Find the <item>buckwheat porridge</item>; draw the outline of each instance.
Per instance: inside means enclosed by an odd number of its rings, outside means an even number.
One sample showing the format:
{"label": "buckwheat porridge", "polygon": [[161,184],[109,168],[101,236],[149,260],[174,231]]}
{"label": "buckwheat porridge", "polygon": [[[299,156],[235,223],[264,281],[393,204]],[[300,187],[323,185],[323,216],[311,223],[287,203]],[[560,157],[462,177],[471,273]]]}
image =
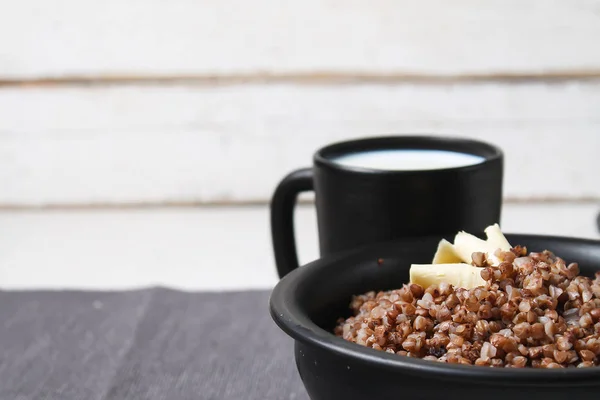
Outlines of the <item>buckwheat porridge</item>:
{"label": "buckwheat porridge", "polygon": [[577,263],[568,263],[549,251],[528,253],[525,247],[509,245],[497,225],[485,229],[489,239],[482,240],[463,232],[458,234],[453,245],[442,240],[431,265],[412,265],[411,270],[411,282],[396,290],[381,292],[370,292],[352,297],[350,307],[354,316],[339,321],[334,333],[349,341],[375,349],[402,356],[417,357],[432,361],[494,367],[573,368],[593,367],[599,364],[600,346],[600,273],[593,279],[580,275]]}

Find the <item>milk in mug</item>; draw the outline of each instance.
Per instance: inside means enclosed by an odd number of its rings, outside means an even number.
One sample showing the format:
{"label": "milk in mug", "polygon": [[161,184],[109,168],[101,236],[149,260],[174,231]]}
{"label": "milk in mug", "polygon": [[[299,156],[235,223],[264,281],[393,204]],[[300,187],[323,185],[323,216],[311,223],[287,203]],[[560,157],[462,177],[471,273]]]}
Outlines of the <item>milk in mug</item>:
{"label": "milk in mug", "polygon": [[478,164],[483,162],[484,158],[480,156],[471,154],[451,151],[423,149],[388,149],[384,150],[374,150],[345,154],[331,159],[331,161],[343,166],[364,168],[377,170],[400,171],[431,170],[463,167]]}

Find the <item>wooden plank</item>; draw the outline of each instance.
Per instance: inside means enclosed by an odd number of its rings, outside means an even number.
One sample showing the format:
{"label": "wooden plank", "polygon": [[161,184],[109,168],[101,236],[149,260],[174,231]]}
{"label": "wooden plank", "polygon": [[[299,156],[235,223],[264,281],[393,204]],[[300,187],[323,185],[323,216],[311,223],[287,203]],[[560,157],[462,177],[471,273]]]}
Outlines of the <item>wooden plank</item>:
{"label": "wooden plank", "polygon": [[599,74],[600,70],[600,0],[489,0],[484,3],[471,0],[376,0],[367,2],[355,0],[308,0],[300,2],[291,0],[222,1],[173,0],[108,0],[100,2],[91,0],[24,0],[11,3],[10,12],[0,13],[0,78],[16,79],[81,76],[135,76],[273,74],[326,72],[352,74],[446,75],[479,74],[540,74],[565,71]]}
{"label": "wooden plank", "polygon": [[126,85],[131,86],[162,86],[179,85],[202,87],[279,84],[325,86],[343,86],[361,84],[384,85],[413,84],[494,84],[559,84],[573,82],[600,81],[600,71],[556,71],[540,73],[531,72],[458,74],[454,75],[436,75],[400,73],[367,73],[345,72],[256,73],[223,75],[161,75],[143,76],[121,75],[99,76],[73,76],[14,79],[8,78],[0,79],[0,89],[13,87],[30,88],[52,88],[110,86]]}
{"label": "wooden plank", "polygon": [[0,92],[0,205],[53,205],[266,202],[281,177],[292,169],[308,165],[316,148],[333,141],[392,133],[431,133],[476,138],[500,145],[507,152],[506,197],[513,199],[600,199],[600,186],[598,181],[600,140],[600,82],[551,85],[532,84],[514,85],[364,85],[337,87],[301,87],[290,85],[206,87],[126,87],[47,89],[5,89]]}
{"label": "wooden plank", "polygon": [[[162,285],[185,290],[234,290],[271,288],[277,281],[272,252],[267,207],[240,209],[186,209],[84,212],[0,212],[0,244],[0,289],[65,289],[110,290]],[[506,232],[564,235],[600,239],[593,222],[598,209],[595,205],[575,204],[550,205],[544,204],[511,204],[504,207],[502,226]],[[313,207],[300,207],[296,213],[296,231],[300,261],[306,263],[318,257],[317,235],[315,213]]]}

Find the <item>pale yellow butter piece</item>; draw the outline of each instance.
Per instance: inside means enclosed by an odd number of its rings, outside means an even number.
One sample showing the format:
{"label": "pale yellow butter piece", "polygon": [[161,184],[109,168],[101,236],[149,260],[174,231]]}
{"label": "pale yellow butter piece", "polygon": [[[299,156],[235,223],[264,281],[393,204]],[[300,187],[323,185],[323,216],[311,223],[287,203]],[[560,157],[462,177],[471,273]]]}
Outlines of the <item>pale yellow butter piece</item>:
{"label": "pale yellow butter piece", "polygon": [[474,267],[472,265],[464,263],[454,263],[450,264],[412,264],[410,270],[410,282],[418,284],[425,288],[432,285],[438,285],[443,282],[451,284],[455,287],[459,287],[469,289],[485,285],[485,281],[481,277],[482,268]]}
{"label": "pale yellow butter piece", "polygon": [[472,252],[483,252],[488,253],[489,249],[488,244],[485,240],[480,239],[475,236],[461,230],[455,237],[454,242],[454,250],[459,256],[462,262],[468,263],[472,263]]}
{"label": "pale yellow butter piece", "polygon": [[503,251],[509,251],[512,247],[502,233],[497,223],[484,229],[488,240],[483,240],[463,231],[459,232],[455,237],[453,248],[463,262],[468,263],[472,263],[472,253],[477,252],[481,252],[486,253],[488,261],[493,265],[497,265],[501,262],[494,254],[499,248]]}
{"label": "pale yellow butter piece", "polygon": [[486,228],[485,231],[487,237],[487,241],[490,245],[496,249],[500,249],[503,251],[510,251],[511,247],[512,247],[502,232],[498,224],[494,224]]}
{"label": "pale yellow butter piece", "polygon": [[460,256],[456,252],[453,245],[445,239],[443,239],[439,242],[438,247],[433,259],[432,264],[445,264],[460,263],[462,260]]}

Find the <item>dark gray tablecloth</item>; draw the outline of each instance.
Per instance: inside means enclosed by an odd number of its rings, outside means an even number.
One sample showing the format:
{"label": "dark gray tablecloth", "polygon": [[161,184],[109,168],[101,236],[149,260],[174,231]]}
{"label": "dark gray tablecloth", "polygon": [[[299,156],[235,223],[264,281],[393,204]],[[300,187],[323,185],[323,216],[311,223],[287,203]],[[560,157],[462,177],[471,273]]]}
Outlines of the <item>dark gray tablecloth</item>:
{"label": "dark gray tablecloth", "polygon": [[159,288],[126,292],[0,292],[0,399],[50,399],[54,400],[157,399],[173,400],[188,399],[277,399],[304,400],[308,398],[297,373],[292,355],[292,341],[277,328],[268,314],[268,292],[210,293],[187,293]]}

